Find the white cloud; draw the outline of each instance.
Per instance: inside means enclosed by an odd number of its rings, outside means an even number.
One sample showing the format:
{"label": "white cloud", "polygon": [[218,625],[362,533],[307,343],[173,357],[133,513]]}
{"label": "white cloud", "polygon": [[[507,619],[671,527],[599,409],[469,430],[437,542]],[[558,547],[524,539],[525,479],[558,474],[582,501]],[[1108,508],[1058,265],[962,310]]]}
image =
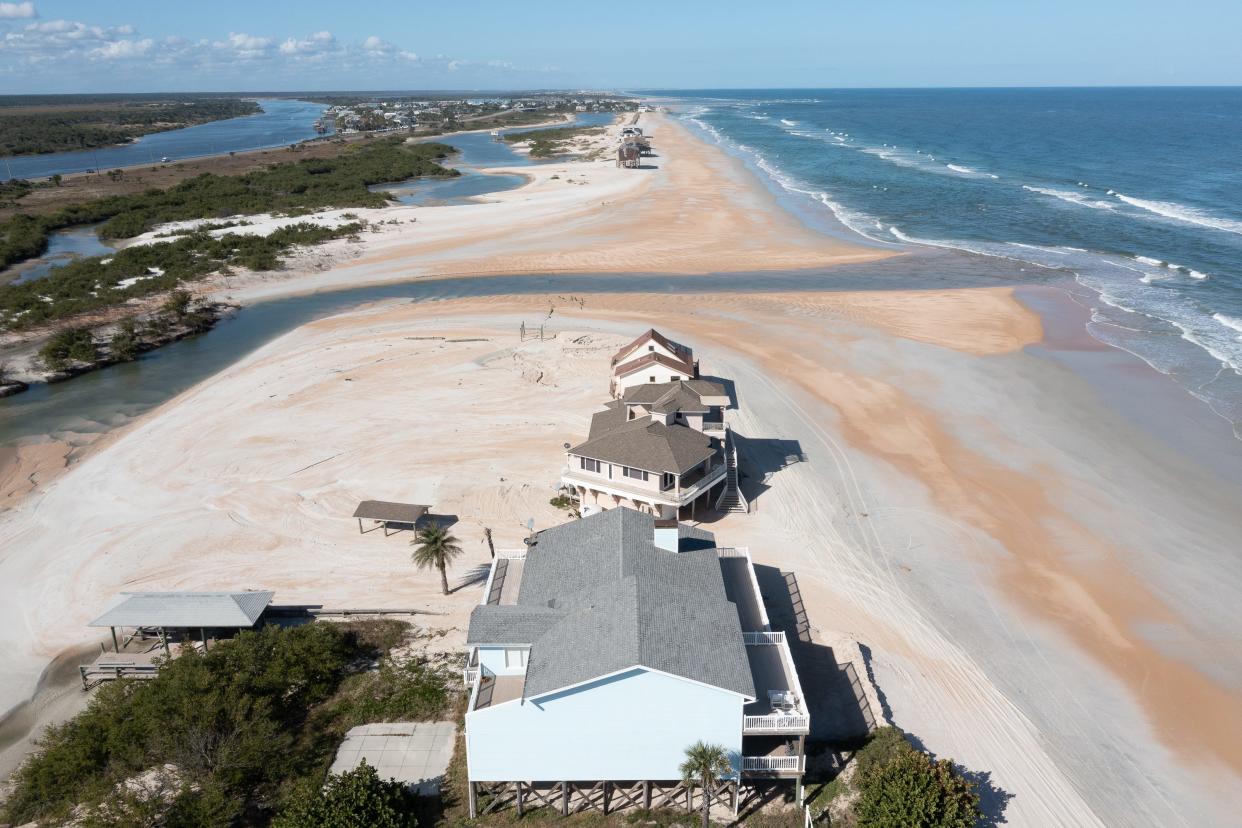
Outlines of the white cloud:
{"label": "white cloud", "polygon": [[[361,86],[419,82],[430,86],[454,76],[454,82],[508,80],[522,70],[505,60],[463,59],[441,54],[428,58],[374,34],[360,41],[341,41],[330,31],[318,31],[304,36],[283,34],[279,37],[232,31],[226,37],[190,39],[174,35],[148,39],[132,25],[99,26],[77,21],[25,19],[17,26],[0,24],[0,72],[9,87],[16,83],[31,89],[82,90],[96,88],[117,88],[124,82],[137,89],[172,83],[192,88],[252,88],[270,82],[296,82],[301,89],[314,84],[330,85],[346,79]],[[0,9],[26,13],[22,3],[0,3]],[[255,76],[255,65],[263,66],[262,77]]]}
{"label": "white cloud", "polygon": [[273,38],[252,35],[245,33],[236,33],[230,32],[226,41],[218,41],[214,44],[217,49],[231,52],[236,58],[245,60],[262,57],[268,54],[274,43]]}
{"label": "white cloud", "polygon": [[282,42],[278,48],[281,53],[287,55],[314,55],[332,51],[337,47],[336,37],[329,31],[320,31],[300,40],[291,37]]}
{"label": "white cloud", "polygon": [[389,53],[395,49],[394,45],[374,35],[366,38],[362,45],[364,50],[373,53]]}
{"label": "white cloud", "polygon": [[119,59],[139,57],[147,55],[155,44],[151,38],[140,40],[122,40],[110,42],[91,51],[90,56],[106,59]]}
{"label": "white cloud", "polygon": [[27,19],[36,18],[38,14],[32,2],[0,2],[0,19]]}

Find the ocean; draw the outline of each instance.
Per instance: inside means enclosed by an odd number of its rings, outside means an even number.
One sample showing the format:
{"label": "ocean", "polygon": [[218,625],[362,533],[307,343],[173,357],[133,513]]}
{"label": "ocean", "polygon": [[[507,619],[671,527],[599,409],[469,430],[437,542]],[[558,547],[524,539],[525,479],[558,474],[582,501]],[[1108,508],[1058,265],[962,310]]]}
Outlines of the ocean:
{"label": "ocean", "polygon": [[1019,263],[1033,282],[1072,278],[1092,309],[1089,330],[1095,338],[1135,354],[1229,420],[1242,440],[1242,105],[1242,88],[1128,88],[1118,89],[824,90],[666,90],[648,93],[741,157],[811,210],[829,210],[846,227],[877,242],[954,248]]}

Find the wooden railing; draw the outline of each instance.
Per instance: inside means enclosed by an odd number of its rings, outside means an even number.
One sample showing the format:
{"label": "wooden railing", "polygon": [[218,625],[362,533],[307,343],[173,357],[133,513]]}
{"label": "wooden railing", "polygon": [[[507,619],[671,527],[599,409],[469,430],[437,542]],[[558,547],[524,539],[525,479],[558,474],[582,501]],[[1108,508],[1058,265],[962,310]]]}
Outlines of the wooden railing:
{"label": "wooden railing", "polygon": [[786,644],[786,637],[784,631],[743,631],[743,643],[747,645],[775,645]]}
{"label": "wooden railing", "polygon": [[84,691],[101,682],[124,678],[143,679],[154,678],[158,673],[158,666],[154,664],[137,664],[130,662],[115,662],[113,663],[98,663],[91,665],[81,665],[79,669]]}
{"label": "wooden railing", "polygon": [[809,731],[809,716],[804,714],[775,714],[763,716],[744,716],[744,733],[754,733],[769,732],[773,733]]}
{"label": "wooden railing", "polygon": [[497,558],[512,560],[524,560],[527,555],[527,548],[508,548],[506,549],[497,549],[496,554]]}
{"label": "wooden railing", "polygon": [[742,771],[760,772],[771,771],[800,772],[803,770],[803,756],[742,756]]}

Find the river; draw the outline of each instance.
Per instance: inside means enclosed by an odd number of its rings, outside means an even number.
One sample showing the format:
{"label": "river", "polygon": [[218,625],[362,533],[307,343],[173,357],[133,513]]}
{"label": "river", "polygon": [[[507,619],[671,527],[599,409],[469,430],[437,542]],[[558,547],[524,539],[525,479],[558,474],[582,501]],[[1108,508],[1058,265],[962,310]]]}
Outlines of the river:
{"label": "river", "polygon": [[289,145],[316,137],[314,122],[321,117],[328,106],[299,100],[259,99],[262,112],[253,115],[222,120],[144,136],[130,144],[87,150],[17,157],[4,159],[6,176],[27,179],[44,178],[56,174],[65,174],[157,163],[163,158],[174,160]]}
{"label": "river", "polygon": [[948,251],[920,252],[921,267],[912,265],[909,257],[895,257],[876,262],[838,266],[823,272],[765,273],[760,281],[751,273],[672,277],[658,274],[588,274],[528,275],[422,280],[274,299],[243,308],[205,334],[149,352],[135,362],[105,368],[61,383],[32,385],[29,391],[0,400],[0,446],[39,436],[106,432],[149,410],[225,368],[272,339],[314,319],[340,313],[369,302],[392,299],[420,302],[486,296],[540,294],[753,292],[862,290],[1009,285],[1014,277],[985,258]]}

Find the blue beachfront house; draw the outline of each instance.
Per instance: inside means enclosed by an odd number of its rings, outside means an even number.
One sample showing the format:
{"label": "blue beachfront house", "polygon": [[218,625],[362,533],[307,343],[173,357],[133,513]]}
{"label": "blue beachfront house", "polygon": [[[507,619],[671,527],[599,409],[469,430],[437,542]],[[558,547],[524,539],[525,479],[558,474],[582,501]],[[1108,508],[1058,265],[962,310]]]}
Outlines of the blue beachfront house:
{"label": "blue beachfront house", "polygon": [[500,553],[494,562],[482,604],[473,611],[467,639],[470,655],[465,675],[471,694],[465,721],[471,811],[476,812],[478,793],[487,792],[514,799],[521,810],[524,800],[560,806],[564,813],[617,797],[620,801],[651,808],[654,795],[671,802],[679,793],[680,766],[686,747],[699,740],[724,746],[732,760],[735,791],[750,780],[799,779],[804,769],[803,743],[810,721],[784,633],[771,631],[748,551],[717,548],[711,533],[620,507],[540,532],[524,553]]}

